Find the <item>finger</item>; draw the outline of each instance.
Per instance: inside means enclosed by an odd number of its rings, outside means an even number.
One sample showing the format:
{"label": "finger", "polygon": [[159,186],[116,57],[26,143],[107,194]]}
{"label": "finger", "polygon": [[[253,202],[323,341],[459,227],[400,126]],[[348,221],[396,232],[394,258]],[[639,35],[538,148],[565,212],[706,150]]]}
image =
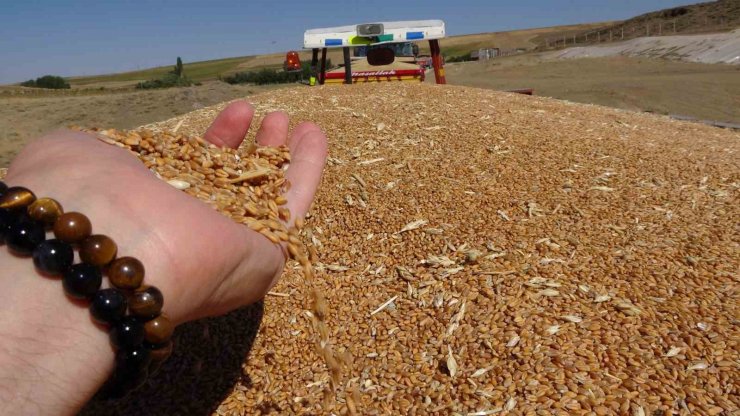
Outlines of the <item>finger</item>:
{"label": "finger", "polygon": [[259,145],[264,146],[272,146],[276,147],[281,145],[286,144],[289,127],[289,117],[286,113],[277,111],[267,114],[264,118],[256,135],[256,140]]}
{"label": "finger", "polygon": [[289,168],[286,172],[286,178],[292,184],[286,196],[288,201],[287,206],[291,213],[291,225],[297,218],[304,218],[315,196],[327,158],[327,137],[319,130],[310,129],[302,134],[297,140],[293,134],[291,153],[291,162]]}
{"label": "finger", "polygon": [[312,131],[316,131],[321,132],[321,129],[315,124],[311,122],[302,122],[295,127],[291,135],[288,139],[288,145],[292,154],[295,150],[295,148],[301,138],[305,136],[308,132]]}
{"label": "finger", "polygon": [[252,121],[255,111],[251,105],[245,101],[241,100],[230,104],[223,110],[219,114],[205,133],[204,138],[208,141],[218,146],[224,147],[237,148],[244,139]]}

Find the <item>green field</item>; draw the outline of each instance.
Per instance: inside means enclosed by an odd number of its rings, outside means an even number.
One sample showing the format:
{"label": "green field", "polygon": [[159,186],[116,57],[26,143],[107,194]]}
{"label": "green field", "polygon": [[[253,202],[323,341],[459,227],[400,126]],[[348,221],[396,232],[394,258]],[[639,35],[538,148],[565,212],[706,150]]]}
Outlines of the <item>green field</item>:
{"label": "green field", "polygon": [[[173,69],[175,59],[173,56],[173,65],[157,67],[143,70],[113,74],[81,77],[72,77],[69,80],[73,86],[89,86],[93,84],[99,84],[125,82],[137,82],[157,78],[162,76]],[[215,79],[221,74],[229,72],[236,68],[240,64],[242,64],[254,58],[254,56],[247,56],[188,63],[184,63],[184,70],[186,75],[194,81],[202,81]]]}

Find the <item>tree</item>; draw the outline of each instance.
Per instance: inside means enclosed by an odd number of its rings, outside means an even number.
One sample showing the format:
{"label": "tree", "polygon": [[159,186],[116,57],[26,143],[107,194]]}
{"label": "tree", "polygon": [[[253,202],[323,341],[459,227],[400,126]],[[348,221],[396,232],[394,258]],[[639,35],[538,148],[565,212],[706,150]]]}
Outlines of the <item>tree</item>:
{"label": "tree", "polygon": [[176,87],[183,87],[192,85],[193,83],[184,73],[183,63],[180,57],[177,57],[176,65],[174,66],[173,70],[158,78],[138,83],[136,88],[143,89],[163,88]]}
{"label": "tree", "polygon": [[46,75],[33,80],[29,80],[21,83],[22,86],[29,87],[41,88],[54,89],[69,89],[70,85],[65,79],[59,76]]}
{"label": "tree", "polygon": [[182,61],[180,57],[177,57],[177,60],[176,65],[173,72],[177,77],[182,77],[183,75],[183,65]]}

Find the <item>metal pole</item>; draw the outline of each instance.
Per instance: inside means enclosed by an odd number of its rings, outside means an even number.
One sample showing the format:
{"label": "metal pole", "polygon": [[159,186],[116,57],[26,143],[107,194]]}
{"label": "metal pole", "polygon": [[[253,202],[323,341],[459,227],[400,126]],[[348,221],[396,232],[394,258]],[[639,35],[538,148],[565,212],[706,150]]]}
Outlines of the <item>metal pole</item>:
{"label": "metal pole", "polygon": [[[309,85],[314,86],[316,82],[318,66],[318,57],[319,49],[315,47],[312,51],[312,57],[310,66],[309,77]],[[302,71],[301,74],[302,77]]]}
{"label": "metal pole", "polygon": [[437,84],[446,84],[446,80],[443,65],[441,60],[439,43],[437,39],[429,40],[430,50],[432,57],[432,62],[435,76],[435,80]]}
{"label": "metal pole", "polygon": [[322,85],[325,83],[326,65],[326,60],[327,48],[322,48],[321,55],[321,60],[319,78],[319,84]]}
{"label": "metal pole", "polygon": [[343,47],[343,53],[345,69],[345,84],[352,84],[352,73],[351,66],[350,51],[349,47]]}

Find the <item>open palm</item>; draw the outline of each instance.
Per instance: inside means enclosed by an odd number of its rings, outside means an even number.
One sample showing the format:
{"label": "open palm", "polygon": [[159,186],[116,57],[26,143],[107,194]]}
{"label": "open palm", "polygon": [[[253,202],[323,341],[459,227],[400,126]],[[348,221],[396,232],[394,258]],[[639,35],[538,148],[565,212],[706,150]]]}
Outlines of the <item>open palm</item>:
{"label": "open palm", "polygon": [[[109,235],[119,245],[119,255],[138,257],[146,267],[145,283],[159,287],[165,296],[165,311],[175,323],[223,313],[262,298],[281,274],[285,259],[280,248],[261,235],[233,222],[207,205],[159,180],[140,162],[126,151],[104,144],[87,133],[63,131],[53,133],[33,142],[23,150],[13,162],[6,177],[9,183],[26,186],[40,196],[48,196],[61,202],[66,211],[81,211],[91,219],[94,233]],[[326,136],[312,123],[300,123],[289,136],[288,116],[278,112],[269,114],[264,118],[257,134],[258,144],[272,146],[288,144],[293,158],[286,175],[292,186],[286,196],[293,219],[303,217],[311,204],[328,154]],[[205,134],[205,139],[219,146],[238,147],[249,129],[255,111],[247,102],[239,101],[231,104],[220,114]]]}

